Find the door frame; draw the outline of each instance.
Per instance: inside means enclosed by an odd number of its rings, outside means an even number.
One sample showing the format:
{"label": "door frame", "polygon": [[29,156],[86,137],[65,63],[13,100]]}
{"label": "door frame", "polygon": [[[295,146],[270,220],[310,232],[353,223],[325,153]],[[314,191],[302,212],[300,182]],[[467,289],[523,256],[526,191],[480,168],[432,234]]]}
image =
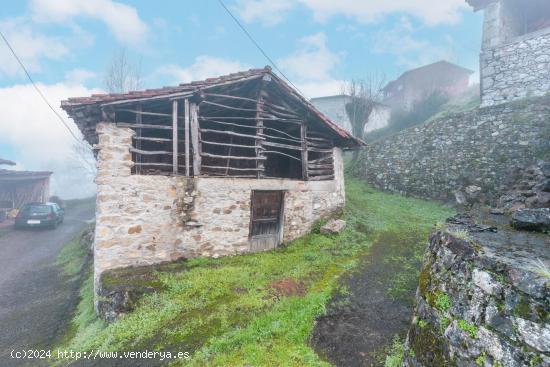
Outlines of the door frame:
{"label": "door frame", "polygon": [[277,245],[275,248],[279,247],[283,242],[284,229],[285,223],[285,215],[284,217],[285,210],[285,206],[286,190],[280,190],[258,189],[252,189],[250,197],[250,209],[249,232],[248,238],[250,245],[253,238],[252,232],[253,224],[253,214],[254,192],[279,192],[281,198],[280,200],[279,217],[278,221],[279,225],[277,236]]}

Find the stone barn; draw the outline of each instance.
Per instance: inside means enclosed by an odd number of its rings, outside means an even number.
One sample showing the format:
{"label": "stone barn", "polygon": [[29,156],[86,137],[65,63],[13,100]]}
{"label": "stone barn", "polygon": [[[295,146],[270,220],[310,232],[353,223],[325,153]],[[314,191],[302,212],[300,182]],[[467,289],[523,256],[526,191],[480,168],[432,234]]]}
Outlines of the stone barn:
{"label": "stone barn", "polygon": [[171,87],[119,94],[94,95],[62,101],[62,107],[76,123],[87,141],[93,145],[97,159],[97,209],[94,257],[96,282],[105,270],[132,266],[152,264],[199,256],[216,257],[271,249],[307,233],[315,221],[341,210],[345,201],[342,150],[359,148],[363,143],[335,124],[317,110],[304,98],[266,67]]}

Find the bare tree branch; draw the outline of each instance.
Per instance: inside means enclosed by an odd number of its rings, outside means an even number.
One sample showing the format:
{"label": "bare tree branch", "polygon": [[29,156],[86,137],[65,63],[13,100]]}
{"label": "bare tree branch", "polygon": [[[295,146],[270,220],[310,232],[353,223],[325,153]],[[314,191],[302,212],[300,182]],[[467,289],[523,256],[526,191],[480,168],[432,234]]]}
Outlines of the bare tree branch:
{"label": "bare tree branch", "polygon": [[[374,109],[381,103],[383,96],[382,90],[385,84],[385,77],[381,74],[373,74],[364,79],[353,79],[344,84],[342,90],[343,94],[347,95],[351,98],[345,107],[352,129],[352,133],[356,138],[364,139],[365,130]],[[358,158],[358,152],[354,152],[353,161]]]}
{"label": "bare tree branch", "polygon": [[137,63],[132,63],[128,58],[126,49],[122,48],[114,53],[106,70],[104,78],[104,84],[106,89],[111,93],[125,93],[130,91],[134,91],[139,89],[141,85],[141,61]]}

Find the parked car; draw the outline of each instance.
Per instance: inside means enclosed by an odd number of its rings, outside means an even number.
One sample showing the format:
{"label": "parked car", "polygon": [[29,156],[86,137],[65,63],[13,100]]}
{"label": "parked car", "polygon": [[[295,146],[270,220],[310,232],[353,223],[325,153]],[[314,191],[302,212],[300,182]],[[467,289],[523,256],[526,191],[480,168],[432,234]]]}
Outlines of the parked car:
{"label": "parked car", "polygon": [[64,220],[64,210],[56,203],[46,202],[48,203],[28,203],[23,206],[15,218],[15,228],[36,227],[46,227],[54,229]]}

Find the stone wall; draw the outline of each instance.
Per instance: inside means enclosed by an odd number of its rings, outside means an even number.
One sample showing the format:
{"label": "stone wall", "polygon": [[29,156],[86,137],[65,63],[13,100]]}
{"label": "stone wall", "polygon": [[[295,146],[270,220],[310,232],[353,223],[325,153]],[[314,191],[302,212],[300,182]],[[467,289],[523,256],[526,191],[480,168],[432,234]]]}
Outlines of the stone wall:
{"label": "stone wall", "polygon": [[308,232],[315,221],[344,207],[343,165],[341,149],[334,149],[335,181],[300,181],[271,179],[267,180],[243,179],[195,178],[137,175],[131,175],[132,160],[129,152],[133,131],[106,123],[99,123],[97,127],[99,142],[97,188],[97,209],[94,260],[96,281],[104,270],[131,266],[146,265],[199,256],[221,256],[249,252],[250,203],[252,190],[284,190],[284,212],[283,241],[287,242]]}
{"label": "stone wall", "polygon": [[405,366],[423,367],[440,366],[499,366],[503,367],[530,366],[550,366],[550,283],[548,272],[550,265],[550,252],[546,235],[510,230],[508,226],[486,227],[495,219],[489,218],[485,225],[452,225],[433,233],[425,256],[417,293],[415,311],[405,347]]}
{"label": "stone wall", "polygon": [[480,70],[482,106],[489,106],[527,97],[547,95],[550,91],[550,27],[541,31],[513,39],[510,43],[505,44],[483,50],[480,57]]}
{"label": "stone wall", "polygon": [[539,97],[450,115],[401,132],[368,145],[362,154],[359,163],[355,168],[355,173],[378,188],[408,195],[454,202],[456,190],[472,185],[479,187],[490,203],[505,188],[500,186],[512,166],[525,166],[541,158],[547,158],[550,153],[550,97]]}

